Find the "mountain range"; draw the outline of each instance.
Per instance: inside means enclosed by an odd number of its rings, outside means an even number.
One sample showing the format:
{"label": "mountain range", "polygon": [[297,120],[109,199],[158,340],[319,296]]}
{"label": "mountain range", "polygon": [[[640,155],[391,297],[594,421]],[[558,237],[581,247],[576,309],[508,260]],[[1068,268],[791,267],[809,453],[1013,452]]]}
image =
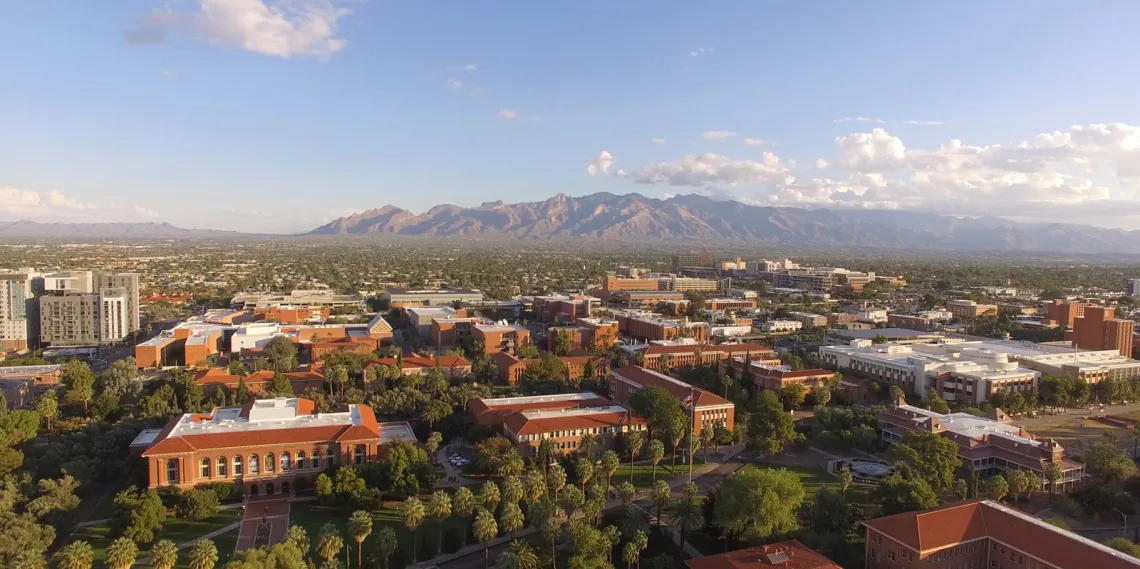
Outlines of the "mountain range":
{"label": "mountain range", "polygon": [[[590,239],[637,241],[731,242],[858,247],[921,250],[1140,254],[1140,232],[1071,224],[1047,223],[1021,223],[994,217],[962,217],[892,210],[825,209],[757,206],[694,195],[680,195],[661,200],[634,194],[619,195],[600,193],[579,197],[557,195],[544,201],[509,204],[497,201],[470,208],[442,204],[420,214],[390,205],[343,217],[305,233],[287,237],[398,235],[430,237],[499,237],[537,239]],[[167,223],[44,223],[20,221],[0,223],[0,238],[217,238],[251,236],[240,232],[180,228]]]}

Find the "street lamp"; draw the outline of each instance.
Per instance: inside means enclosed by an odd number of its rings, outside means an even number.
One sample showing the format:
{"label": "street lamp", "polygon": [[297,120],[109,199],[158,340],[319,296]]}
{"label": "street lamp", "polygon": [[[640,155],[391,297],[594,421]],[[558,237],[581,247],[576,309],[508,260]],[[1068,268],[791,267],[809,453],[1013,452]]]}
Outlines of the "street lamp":
{"label": "street lamp", "polygon": [[1122,516],[1123,524],[1122,533],[1124,538],[1127,539],[1127,516],[1120,510],[1114,507],[1112,509],[1116,512]]}
{"label": "street lamp", "polygon": [[695,388],[690,384],[690,407],[691,421],[688,445],[689,477],[689,482],[692,482],[693,468],[693,451],[695,432]]}

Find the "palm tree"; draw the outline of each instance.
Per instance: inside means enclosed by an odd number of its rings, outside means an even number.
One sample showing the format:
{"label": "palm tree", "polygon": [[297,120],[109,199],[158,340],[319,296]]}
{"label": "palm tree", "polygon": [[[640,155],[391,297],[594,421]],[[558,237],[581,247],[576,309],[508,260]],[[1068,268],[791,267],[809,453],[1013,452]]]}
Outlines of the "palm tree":
{"label": "palm tree", "polygon": [[509,536],[514,532],[522,529],[525,523],[525,518],[522,511],[517,502],[506,502],[503,506],[499,518],[499,527],[503,532]]}
{"label": "palm tree", "polygon": [[544,480],[545,479],[554,454],[554,449],[553,442],[549,439],[543,439],[540,443],[537,450],[537,458],[542,468]]}
{"label": "palm tree", "polygon": [[481,488],[480,497],[480,502],[482,506],[490,511],[495,511],[498,505],[501,501],[501,495],[499,487],[492,481],[487,480]]}
{"label": "palm tree", "polygon": [[585,491],[585,486],[594,473],[594,460],[584,457],[579,457],[575,464],[575,469],[581,485],[581,489],[584,494]]}
{"label": "palm tree", "polygon": [[443,526],[444,521],[452,515],[452,500],[445,490],[439,490],[433,493],[432,497],[427,506],[427,512],[432,518],[436,520],[439,536],[438,547],[438,551],[442,552]]}
{"label": "palm tree", "polygon": [[519,475],[525,470],[525,463],[517,449],[512,446],[501,459],[497,470],[497,474],[504,477],[512,475]]}
{"label": "palm tree", "polygon": [[[454,514],[463,518],[467,518],[471,516],[476,506],[476,498],[469,488],[465,487],[459,487],[456,491],[452,498],[452,509]],[[466,541],[466,532],[464,532],[464,541]]]}
{"label": "palm tree", "polygon": [[664,444],[659,440],[655,439],[650,442],[648,448],[649,457],[652,463],[653,483],[656,484],[656,469],[658,464],[664,457],[665,449]]}
{"label": "palm tree", "polygon": [[639,569],[640,564],[640,553],[648,546],[648,540],[647,536],[644,532],[638,531],[633,538],[628,541],[623,551],[623,559],[631,568],[635,563]]}
{"label": "palm tree", "polygon": [[427,439],[425,446],[431,460],[434,464],[436,461],[436,453],[442,441],[442,434],[438,432],[432,432]]}
{"label": "palm tree", "polygon": [[155,543],[151,551],[151,556],[150,565],[152,569],[171,569],[177,563],[178,553],[177,545],[172,540],[164,539]]}
{"label": "palm tree", "polygon": [[841,489],[841,495],[844,496],[853,482],[853,476],[850,469],[844,468],[840,470],[837,476]]}
{"label": "palm tree", "polygon": [[381,561],[383,569],[387,569],[390,558],[398,547],[398,540],[395,531],[389,526],[385,526],[377,533],[375,547],[377,555]]}
{"label": "palm tree", "polygon": [[126,537],[120,537],[111,543],[107,550],[107,555],[106,560],[110,569],[128,569],[135,563],[138,553],[138,548],[134,541]]}
{"label": "palm tree", "polygon": [[548,474],[548,485],[556,500],[558,499],[558,495],[566,485],[566,472],[559,464],[555,464],[550,467]]}
{"label": "palm tree", "polygon": [[598,441],[595,435],[588,433],[581,436],[580,439],[578,449],[578,454],[592,459],[598,450]]}
{"label": "palm tree", "polygon": [[334,559],[343,547],[344,543],[342,538],[338,534],[336,526],[331,523],[326,523],[321,527],[320,534],[316,542],[315,549],[318,555],[325,560],[326,565],[331,564]]}
{"label": "palm tree", "polygon": [[1057,484],[1063,479],[1063,471],[1059,465],[1051,462],[1045,466],[1044,473],[1046,479],[1050,485],[1050,495],[1055,493]]}
{"label": "palm tree", "polygon": [[347,528],[349,533],[358,544],[358,567],[362,567],[362,545],[365,540],[372,532],[373,520],[372,516],[369,512],[362,510],[357,510],[352,514],[347,523]]}
{"label": "palm tree", "polygon": [[528,542],[517,540],[513,540],[510,545],[509,551],[514,557],[515,569],[538,569],[538,560],[537,555],[532,546]]}
{"label": "palm tree", "polygon": [[666,481],[662,480],[655,483],[651,493],[651,498],[655,508],[655,515],[657,518],[657,527],[660,528],[661,524],[661,515],[664,508],[671,499],[672,490]]}
{"label": "palm tree", "polygon": [[92,546],[87,541],[75,541],[61,549],[54,557],[57,569],[92,569],[94,561],[94,552]]}
{"label": "palm tree", "polygon": [[405,527],[412,532],[413,540],[413,564],[416,560],[416,545],[417,529],[424,519],[425,515],[425,508],[422,502],[418,498],[413,496],[408,498],[400,507],[400,516]]}
{"label": "palm tree", "polygon": [[600,470],[606,479],[606,488],[608,493],[608,489],[611,485],[613,474],[616,472],[620,465],[620,459],[617,454],[617,453],[611,450],[608,450],[603,454],[600,466]]}
{"label": "palm tree", "polygon": [[309,553],[310,545],[306,530],[302,526],[292,525],[287,530],[285,540],[295,545],[301,553],[302,557],[307,558]]}
{"label": "palm tree", "polygon": [[703,520],[703,514],[694,497],[686,495],[670,505],[667,513],[676,525],[680,526],[680,537],[681,543],[678,549],[678,557],[685,545],[688,529],[698,527]]}
{"label": "palm tree", "polygon": [[617,491],[621,501],[623,508],[629,508],[636,494],[636,489],[630,482],[626,481],[618,484],[617,487]]}
{"label": "palm tree", "polygon": [[621,532],[615,525],[609,525],[602,529],[602,534],[608,542],[610,546],[606,549],[607,561],[612,564],[613,549],[621,542]]}
{"label": "palm tree", "polygon": [[219,552],[214,542],[208,539],[204,539],[197,542],[191,549],[189,557],[189,569],[214,569],[219,559]]}
{"label": "palm tree", "polygon": [[510,475],[503,479],[502,484],[502,498],[505,503],[518,503],[523,497],[525,493],[523,485],[518,476]]}
{"label": "palm tree", "polygon": [[638,431],[633,431],[628,435],[627,443],[630,453],[630,481],[632,484],[634,471],[633,466],[636,456],[643,445],[642,433]]}
{"label": "palm tree", "polygon": [[544,477],[540,477],[536,471],[532,471],[527,477],[524,484],[526,497],[528,504],[532,505],[543,497],[547,491],[547,486]]}
{"label": "palm tree", "polygon": [[484,569],[487,569],[489,552],[489,542],[498,536],[498,527],[493,515],[484,508],[479,508],[475,516],[473,527],[473,532],[476,539],[484,545]]}

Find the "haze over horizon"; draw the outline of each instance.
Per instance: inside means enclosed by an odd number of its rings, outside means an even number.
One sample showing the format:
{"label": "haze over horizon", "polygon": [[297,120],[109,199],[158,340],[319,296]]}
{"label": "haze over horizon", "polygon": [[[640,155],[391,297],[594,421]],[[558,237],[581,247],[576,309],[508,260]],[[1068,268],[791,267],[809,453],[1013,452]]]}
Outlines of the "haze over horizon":
{"label": "haze over horizon", "polygon": [[673,1],[476,4],[454,0],[404,3],[381,0],[130,0],[108,4],[16,3],[0,23],[0,220],[52,222],[163,221],[182,227],[274,233],[306,232],[335,218],[390,204],[419,213],[442,203],[475,208],[484,201],[534,202],[559,194],[638,193],[655,199],[688,192],[757,205],[890,209],[1140,229],[1140,110],[1131,97],[1140,87],[1140,63],[1124,55],[1140,47],[1130,25],[1140,14],[1139,4],[1039,2],[965,3],[731,2],[709,7]]}

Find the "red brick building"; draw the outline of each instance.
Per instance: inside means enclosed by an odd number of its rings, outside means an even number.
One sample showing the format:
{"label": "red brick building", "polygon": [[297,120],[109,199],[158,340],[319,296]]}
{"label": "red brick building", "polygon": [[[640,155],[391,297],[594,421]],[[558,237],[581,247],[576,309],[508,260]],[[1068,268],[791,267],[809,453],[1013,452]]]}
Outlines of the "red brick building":
{"label": "red brick building", "polygon": [[1140,569],[1140,560],[1106,546],[1057,527],[1016,509],[988,500],[972,500],[947,505],[931,510],[909,512],[865,521],[865,567],[871,569]]}
{"label": "red brick building", "polygon": [[[819,368],[794,371],[789,367],[781,364],[777,365],[759,361],[751,361],[748,370],[759,388],[778,391],[790,385],[796,384],[804,386],[808,394],[813,388],[831,381],[835,378],[835,372]],[[723,374],[731,368],[737,377],[744,367],[745,362],[743,357],[735,357],[720,362],[718,373]]]}
{"label": "red brick building", "polygon": [[604,292],[635,291],[656,291],[659,287],[659,282],[657,278],[648,279],[623,278],[612,275],[607,275],[602,278],[601,287]]}
{"label": "red brick building", "polygon": [[311,322],[322,322],[330,318],[330,309],[326,306],[270,306],[261,308],[255,308],[253,313],[256,320],[273,321],[283,324],[301,324]]}
{"label": "red brick building", "polygon": [[[519,359],[512,355],[504,352],[500,352],[490,355],[491,362],[495,364],[499,378],[503,383],[514,384],[521,380],[523,374],[529,367],[538,363],[541,359]],[[605,377],[609,370],[608,361],[602,357],[582,355],[580,356],[563,356],[556,358],[564,364],[566,371],[566,379],[579,379],[585,377],[588,362],[594,361],[595,377]]]}
{"label": "red brick building", "polygon": [[765,569],[769,568],[788,569],[844,569],[826,557],[795,539],[771,544],[686,560],[686,565],[691,569]]}
{"label": "red brick building", "polygon": [[1076,318],[1083,317],[1085,309],[1089,306],[1087,303],[1079,302],[1069,303],[1063,300],[1056,299],[1045,304],[1045,321],[1069,328],[1073,328],[1072,327]]}
{"label": "red brick building", "polygon": [[468,405],[468,410],[478,424],[502,429],[503,434],[512,441],[524,456],[534,457],[542,440],[550,440],[558,451],[565,453],[574,452],[579,446],[582,436],[588,434],[594,436],[601,449],[613,449],[618,436],[623,433],[645,430],[645,423],[625,408],[595,394],[584,392],[559,395],[472,400]]}
{"label": "red brick building", "polygon": [[573,325],[547,328],[548,350],[553,350],[556,336],[565,335],[569,337],[571,349],[601,349],[612,347],[620,336],[618,321],[612,319],[592,318],[578,318]]}
{"label": "red brick building", "polygon": [[[275,373],[271,370],[261,370],[242,376],[230,374],[227,370],[218,368],[210,368],[197,373],[194,380],[196,384],[200,386],[207,397],[212,396],[218,389],[223,387],[231,391],[236,391],[243,379],[250,392],[256,395],[264,393],[275,377]],[[309,369],[303,369],[282,374],[289,380],[294,394],[301,394],[310,389],[324,390],[324,376],[319,370]]]}
{"label": "red brick building", "polygon": [[698,436],[703,428],[711,428],[718,422],[722,423],[730,430],[734,429],[735,408],[734,404],[717,395],[678,380],[664,374],[637,366],[629,366],[612,370],[609,374],[609,392],[612,398],[620,404],[627,406],[632,395],[647,386],[653,386],[663,388],[678,399],[685,410],[693,413],[694,434]]}
{"label": "red brick building", "polygon": [[456,378],[470,375],[472,371],[472,363],[460,356],[448,355],[442,355],[437,357],[414,354],[402,357],[399,362],[394,358],[380,358],[372,360],[363,367],[365,371],[373,367],[385,365],[400,368],[404,374],[426,374],[438,366],[445,377]]}
{"label": "red brick building", "polygon": [[640,352],[640,365],[647,368],[656,369],[671,368],[701,365],[710,365],[735,356],[763,362],[779,362],[772,349],[760,344],[688,344],[684,345],[649,346]]}
{"label": "red brick building", "polygon": [[380,346],[380,340],[368,337],[351,337],[351,336],[314,342],[310,344],[311,359],[315,361],[327,355],[338,352],[362,355],[370,354],[378,350]]}
{"label": "red brick building", "polygon": [[1074,319],[1071,333],[1066,333],[1066,339],[1071,341],[1079,348],[1090,350],[1116,350],[1124,357],[1132,357],[1133,334],[1135,325],[1134,321],[1115,318],[1115,307],[1087,306],[1084,310],[1083,316],[1079,316]]}
{"label": "red brick building", "polygon": [[372,462],[384,454],[384,443],[401,439],[415,439],[408,423],[378,423],[370,407],[363,405],[350,405],[334,413],[316,413],[312,401],[298,398],[278,398],[255,401],[242,407],[216,408],[209,413],[185,414],[172,420],[160,431],[143,431],[131,447],[147,447],[141,456],[146,460],[150,487],[173,485],[186,488],[217,481],[234,482],[247,494],[289,493],[298,488],[311,487],[317,475],[338,464],[362,464]]}
{"label": "red brick building", "polygon": [[514,355],[519,348],[531,344],[530,333],[528,329],[521,326],[502,323],[494,324],[476,324],[471,327],[471,336],[474,341],[482,343],[486,354],[490,355],[499,352],[506,352]]}

